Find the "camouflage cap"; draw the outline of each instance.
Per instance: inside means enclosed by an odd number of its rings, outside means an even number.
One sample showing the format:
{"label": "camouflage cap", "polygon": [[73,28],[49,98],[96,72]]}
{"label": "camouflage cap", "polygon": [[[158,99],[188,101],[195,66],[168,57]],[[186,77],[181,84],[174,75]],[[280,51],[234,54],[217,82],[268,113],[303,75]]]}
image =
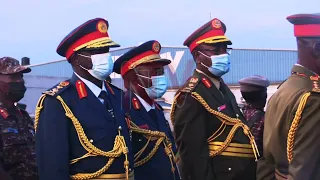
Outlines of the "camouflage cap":
{"label": "camouflage cap", "polygon": [[21,66],[19,63],[19,61],[13,58],[9,57],[3,57],[1,58],[0,59],[0,74],[10,75],[11,74],[19,73],[19,72],[23,73],[27,73],[31,72],[31,69],[29,67]]}

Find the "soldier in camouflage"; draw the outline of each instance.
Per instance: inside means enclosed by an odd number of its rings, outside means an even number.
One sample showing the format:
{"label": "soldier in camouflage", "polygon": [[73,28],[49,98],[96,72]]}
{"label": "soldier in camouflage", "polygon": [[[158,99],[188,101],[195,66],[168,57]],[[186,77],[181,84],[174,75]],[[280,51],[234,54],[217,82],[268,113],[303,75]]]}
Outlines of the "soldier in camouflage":
{"label": "soldier in camouflage", "polygon": [[19,65],[19,61],[9,57],[0,58],[0,174],[1,180],[37,180],[37,173],[35,153],[35,144],[33,123],[28,113],[24,110],[15,105],[21,100],[24,96],[26,89],[23,78],[23,73],[27,73],[31,71],[31,69]]}
{"label": "soldier in camouflage", "polygon": [[247,122],[247,124],[255,138],[256,143],[260,154],[263,155],[263,141],[264,119],[264,113],[265,115],[264,108],[266,103],[267,97],[267,88],[270,84],[269,80],[263,76],[256,75],[248,77],[239,80],[241,94],[245,102],[244,106],[242,108],[243,114]]}

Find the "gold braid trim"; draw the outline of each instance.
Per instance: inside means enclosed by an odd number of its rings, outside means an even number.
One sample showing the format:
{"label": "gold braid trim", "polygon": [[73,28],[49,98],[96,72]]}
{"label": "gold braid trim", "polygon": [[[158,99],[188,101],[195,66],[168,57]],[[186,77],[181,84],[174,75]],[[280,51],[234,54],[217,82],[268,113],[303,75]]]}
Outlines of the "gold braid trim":
{"label": "gold braid trim", "polygon": [[[201,104],[202,104],[207,111],[217,117],[222,123],[222,124],[216,132],[214,132],[212,136],[211,136],[207,139],[208,143],[214,141],[214,139],[218,137],[224,130],[227,124],[228,125],[233,126],[228,135],[226,139],[222,144],[219,149],[218,149],[214,151],[210,151],[210,156],[213,157],[218,155],[222,153],[228,146],[231,142],[234,135],[238,128],[242,128],[245,135],[249,138],[254,154],[256,161],[257,161],[260,155],[258,151],[257,146],[255,142],[254,137],[251,133],[248,126],[243,123],[240,119],[236,118],[232,118],[222,113],[212,109],[200,95],[196,92],[191,92],[191,96],[195,99]],[[174,113],[176,106],[177,102],[177,98],[180,94],[179,92],[174,98],[170,115],[172,123],[174,122]],[[218,131],[222,131],[219,134],[218,133],[217,135]]]}
{"label": "gold braid trim", "polygon": [[157,54],[152,54],[154,55],[150,55],[138,60],[134,62],[129,66],[131,68],[129,69],[134,69],[135,67],[139,65],[147,62],[149,63],[160,59],[161,57],[161,56]]}
{"label": "gold braid trim", "polygon": [[[114,143],[113,150],[106,152],[101,150],[93,145],[88,139],[83,129],[83,128],[78,120],[64,101],[59,95],[56,97],[60,102],[65,111],[66,115],[72,122],[75,128],[80,142],[83,147],[88,153],[87,153],[81,157],[71,160],[69,164],[74,164],[80,160],[92,156],[100,156],[109,157],[108,161],[104,167],[93,173],[77,174],[71,175],[71,179],[80,180],[92,179],[106,172],[112,164],[116,158],[121,156],[123,154],[125,155],[125,159],[124,166],[126,174],[126,179],[129,180],[129,172],[128,149],[124,137],[120,133],[121,129],[119,126],[119,133],[116,137]],[[35,119],[35,128],[36,128],[39,120],[40,112],[43,107],[43,101],[46,96],[42,95],[37,105]]]}
{"label": "gold braid trim", "polygon": [[182,92],[178,92],[174,97],[173,100],[172,107],[171,105],[170,117],[172,125],[174,125],[174,114],[176,107],[177,103],[177,99],[181,93]]}
{"label": "gold braid trim", "polygon": [[289,163],[292,161],[293,157],[293,150],[295,134],[298,127],[299,123],[301,119],[301,116],[307,102],[307,101],[311,94],[310,92],[303,94],[300,100],[300,102],[298,106],[297,110],[295,114],[295,116],[292,122],[288,133],[287,142],[287,158]]}
{"label": "gold braid trim", "polygon": [[[164,132],[154,131],[143,129],[138,126],[130,120],[130,129],[134,132],[140,134],[141,134],[148,140],[144,147],[137,153],[133,156],[135,156],[135,162],[134,167],[138,167],[144,164],[150,160],[158,150],[160,145],[163,144],[166,154],[169,158],[171,165],[171,169],[174,175],[175,168],[174,167],[175,160],[175,156],[172,150],[172,144],[169,139]],[[139,161],[137,161],[138,159],[142,154],[144,152],[150,141],[156,141],[154,148],[151,151],[148,155]]]}
{"label": "gold braid trim", "polygon": [[39,99],[36,106],[35,113],[34,128],[36,133],[37,129],[38,122],[40,115],[40,113],[43,107],[43,103],[46,96],[46,94],[43,94]]}

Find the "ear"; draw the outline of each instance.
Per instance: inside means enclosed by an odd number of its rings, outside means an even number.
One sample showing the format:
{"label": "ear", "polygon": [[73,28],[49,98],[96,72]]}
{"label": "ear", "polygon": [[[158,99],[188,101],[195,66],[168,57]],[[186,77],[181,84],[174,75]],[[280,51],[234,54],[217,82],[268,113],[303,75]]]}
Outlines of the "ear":
{"label": "ear", "polygon": [[80,62],[79,61],[78,56],[75,52],[69,59],[69,62],[74,66],[78,66]]}
{"label": "ear", "polygon": [[318,59],[320,59],[320,42],[318,42],[314,44],[313,48],[313,52]]}
{"label": "ear", "polygon": [[197,61],[198,58],[200,54],[197,50],[193,50],[191,54],[192,54],[194,59]]}

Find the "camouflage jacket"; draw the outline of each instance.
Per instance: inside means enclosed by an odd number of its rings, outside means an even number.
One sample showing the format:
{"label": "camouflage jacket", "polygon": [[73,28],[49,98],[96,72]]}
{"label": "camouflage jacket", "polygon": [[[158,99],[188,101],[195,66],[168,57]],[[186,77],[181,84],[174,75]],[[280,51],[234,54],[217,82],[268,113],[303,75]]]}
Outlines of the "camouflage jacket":
{"label": "camouflage jacket", "polygon": [[34,130],[33,123],[28,113],[21,109],[17,108],[9,111],[6,109],[0,106],[0,162],[3,166],[3,169],[11,176],[13,180],[37,180],[37,171],[35,153],[35,145]]}
{"label": "camouflage jacket", "polygon": [[264,116],[265,112],[261,109],[252,107],[250,104],[245,104],[242,108],[243,114],[247,122],[247,124],[255,138],[256,144],[257,144],[260,155],[262,155],[263,151],[263,139],[264,121]]}

